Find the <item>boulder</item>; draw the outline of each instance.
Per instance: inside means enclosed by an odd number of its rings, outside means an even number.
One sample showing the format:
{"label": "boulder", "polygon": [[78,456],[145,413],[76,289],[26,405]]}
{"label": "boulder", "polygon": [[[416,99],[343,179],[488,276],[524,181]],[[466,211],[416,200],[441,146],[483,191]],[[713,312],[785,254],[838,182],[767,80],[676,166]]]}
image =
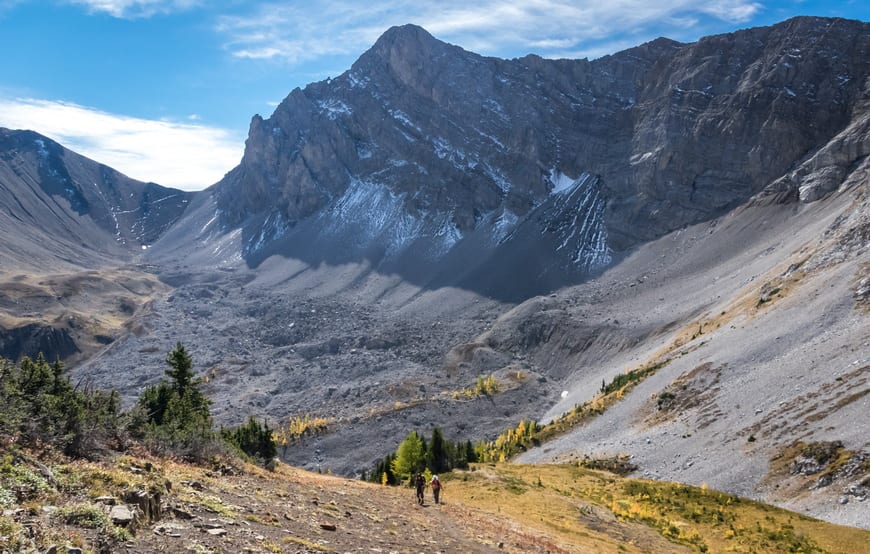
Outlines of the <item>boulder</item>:
{"label": "boulder", "polygon": [[125,504],[119,504],[111,507],[109,513],[109,517],[114,525],[126,528],[134,528],[138,520],[138,515],[135,507],[132,507]]}

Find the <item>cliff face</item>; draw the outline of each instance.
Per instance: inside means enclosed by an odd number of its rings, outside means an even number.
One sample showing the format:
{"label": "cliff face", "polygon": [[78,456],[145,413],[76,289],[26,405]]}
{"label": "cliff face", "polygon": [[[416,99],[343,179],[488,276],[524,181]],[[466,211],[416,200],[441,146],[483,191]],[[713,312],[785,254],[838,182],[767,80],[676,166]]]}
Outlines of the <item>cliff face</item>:
{"label": "cliff face", "polygon": [[[390,29],[349,70],[338,77],[294,90],[267,120],[254,116],[242,163],[213,188],[224,227],[245,227],[245,256],[256,265],[274,244],[291,242],[295,226],[314,217],[333,230],[348,228],[341,218],[372,228],[362,249],[400,253],[422,240],[431,245],[429,260],[442,260],[462,242],[501,243],[529,219],[541,219],[540,208],[556,193],[595,176],[597,204],[577,197],[558,216],[587,225],[587,243],[565,256],[559,240],[544,240],[554,272],[576,277],[606,266],[619,252],[683,226],[716,217],[767,188],[775,200],[813,200],[840,185],[853,163],[868,153],[866,134],[852,133],[852,146],[824,159],[824,184],[801,193],[821,163],[780,179],[823,150],[845,130],[865,120],[870,41],[866,22],[799,17],[772,27],[751,29],[680,44],[663,38],[598,60],[547,60],[532,56],[511,60],[485,58],[437,40],[421,28],[409,25]],[[356,199],[372,196],[388,198],[391,210],[348,211]],[[481,260],[504,261],[504,255],[478,248]]]}

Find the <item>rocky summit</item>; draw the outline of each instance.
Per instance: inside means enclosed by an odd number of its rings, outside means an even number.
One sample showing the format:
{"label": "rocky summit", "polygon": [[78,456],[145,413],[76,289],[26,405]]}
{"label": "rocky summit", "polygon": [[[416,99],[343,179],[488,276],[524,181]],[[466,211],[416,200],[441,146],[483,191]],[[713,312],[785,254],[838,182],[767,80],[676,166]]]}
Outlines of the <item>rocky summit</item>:
{"label": "rocky summit", "polygon": [[437,425],[450,441],[491,440],[523,418],[551,424],[547,441],[523,444],[523,462],[616,460],[638,476],[715,488],[776,503],[839,523],[867,527],[870,432],[865,419],[870,365],[870,23],[805,17],[684,44],[663,38],[597,60],[494,59],[445,44],[413,24],[390,29],[345,73],[291,92],[269,118],[253,117],[242,163],[208,190],[189,194],[131,181],[28,131],[0,133],[0,261],[0,343],[12,358],[39,344],[53,345],[83,384],[118,389],[126,405],[164,376],[166,354],[179,340],[189,348],[218,424],[238,424],[252,415],[283,425],[290,421],[319,421],[318,430],[281,449],[282,459],[304,468],[354,476],[369,471],[413,429],[427,435]]}
{"label": "rocky summit", "polygon": [[[522,299],[601,271],[634,246],[688,225],[718,217],[768,188],[777,200],[812,201],[837,187],[866,152],[867,23],[798,17],[775,26],[704,38],[689,45],[663,39],[595,60],[546,60],[533,55],[513,60],[486,58],[439,41],[413,24],[390,29],[345,74],[293,91],[267,120],[254,116],[242,163],[213,188],[222,226],[243,229],[244,258],[254,266],[273,253],[332,263],[365,259],[385,271],[397,271],[423,285],[457,284],[511,300]],[[511,277],[496,283],[484,276],[494,264]],[[836,140],[838,155],[812,157]],[[524,255],[531,250],[538,253],[532,276]],[[813,177],[797,166],[811,162]],[[437,270],[446,265],[454,269],[446,276]]]}

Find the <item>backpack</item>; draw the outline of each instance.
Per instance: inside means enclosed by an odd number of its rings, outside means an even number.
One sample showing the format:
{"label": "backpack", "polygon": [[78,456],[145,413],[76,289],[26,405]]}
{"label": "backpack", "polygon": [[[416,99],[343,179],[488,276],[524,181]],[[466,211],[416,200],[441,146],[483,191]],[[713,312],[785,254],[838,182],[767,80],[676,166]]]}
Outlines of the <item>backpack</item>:
{"label": "backpack", "polygon": [[436,478],[434,478],[431,482],[431,486],[433,490],[441,489],[440,488],[440,481]]}

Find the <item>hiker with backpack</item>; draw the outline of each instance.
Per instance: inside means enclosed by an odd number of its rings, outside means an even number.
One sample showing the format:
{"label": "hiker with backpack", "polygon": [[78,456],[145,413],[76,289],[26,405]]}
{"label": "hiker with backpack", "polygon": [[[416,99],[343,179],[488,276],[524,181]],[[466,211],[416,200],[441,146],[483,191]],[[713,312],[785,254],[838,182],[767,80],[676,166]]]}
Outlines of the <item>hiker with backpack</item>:
{"label": "hiker with backpack", "polygon": [[418,504],[423,505],[424,501],[424,490],[426,486],[426,481],[422,474],[418,473],[417,474],[414,479],[414,483],[416,488],[416,493]]}
{"label": "hiker with backpack", "polygon": [[433,475],[430,482],[430,486],[432,490],[434,498],[434,502],[439,505],[439,499],[441,488],[441,484],[439,479],[437,475]]}

